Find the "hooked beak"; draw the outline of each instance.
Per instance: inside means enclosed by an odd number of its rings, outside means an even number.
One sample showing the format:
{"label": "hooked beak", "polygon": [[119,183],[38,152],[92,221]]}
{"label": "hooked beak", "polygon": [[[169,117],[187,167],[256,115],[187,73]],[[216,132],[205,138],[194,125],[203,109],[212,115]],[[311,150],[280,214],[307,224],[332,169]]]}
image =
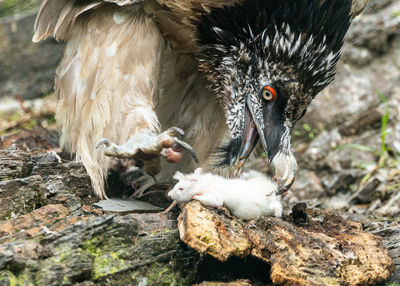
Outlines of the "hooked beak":
{"label": "hooked beak", "polygon": [[[237,157],[232,159],[230,163],[230,170],[229,174],[231,178],[240,175],[242,168],[258,141],[260,138],[264,151],[268,154],[272,153],[267,149],[272,147],[267,145],[267,129],[262,127],[255,115],[255,109],[256,111],[255,103],[251,101],[248,96],[246,103],[245,112],[245,122],[243,135],[240,149]],[[275,178],[278,184],[278,193],[281,194],[289,190],[294,182],[297,169],[297,163],[290,147],[290,137],[287,140],[288,144],[283,144],[287,146],[279,146],[279,151],[273,156],[272,161],[275,171]],[[290,136],[288,132],[284,132],[280,136]],[[269,124],[263,117],[262,119],[264,125]]]}

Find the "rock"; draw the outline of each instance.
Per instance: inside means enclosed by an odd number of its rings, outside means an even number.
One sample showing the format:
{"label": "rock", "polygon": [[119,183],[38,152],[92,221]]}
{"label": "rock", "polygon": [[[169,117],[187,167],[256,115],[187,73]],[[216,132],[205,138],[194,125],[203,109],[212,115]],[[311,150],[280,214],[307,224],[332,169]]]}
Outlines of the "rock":
{"label": "rock", "polygon": [[400,197],[400,192],[397,192],[394,196],[390,198],[387,202],[383,204],[384,205],[380,207],[375,211],[379,214],[387,216],[394,216],[400,213],[400,207],[399,203]]}
{"label": "rock", "polygon": [[321,174],[321,181],[324,188],[329,195],[334,195],[340,192],[349,192],[351,186],[358,180],[362,179],[365,173],[358,170],[344,170],[340,172],[324,173]]}
{"label": "rock", "polygon": [[119,217],[112,215],[106,215],[98,217],[93,217],[79,223],[71,224],[64,228],[49,230],[34,241],[26,240],[19,242],[3,243],[0,247],[0,284],[4,285],[11,280],[21,283],[34,283],[38,285],[68,285],[80,282],[96,281],[96,283],[111,285],[121,285],[136,284],[145,279],[149,285],[190,285],[189,281],[194,281],[193,275],[200,260],[196,254],[191,251],[181,247],[176,228],[176,221],[163,214],[151,215],[143,215],[138,214]]}
{"label": "rock", "polygon": [[386,7],[381,7],[378,11],[379,15],[366,15],[357,19],[352,24],[352,26],[345,38],[352,44],[359,47],[365,47],[377,54],[381,55],[387,52],[391,48],[394,39],[399,33],[400,21],[400,17],[395,13],[400,5],[392,2],[391,5],[386,5]]}
{"label": "rock", "polygon": [[136,200],[121,199],[117,199],[113,199],[103,200],[99,202],[94,204],[96,206],[102,209],[106,213],[117,213],[121,214],[136,213],[140,213],[147,212],[145,213],[154,212],[160,212],[162,209],[151,204],[144,202]]}
{"label": "rock", "polygon": [[[58,131],[54,130],[48,130],[41,126],[42,125],[38,125],[28,130],[24,130],[20,132],[14,133],[4,136],[0,136],[0,149],[9,148],[14,144],[14,146],[18,146],[18,150],[28,151],[31,150],[36,150],[53,149],[58,147],[58,139],[59,141]],[[26,120],[22,119],[19,121],[14,121],[10,123],[5,123],[6,127],[4,128],[0,127],[0,134],[4,130],[8,130],[7,126],[12,126],[8,129],[18,128],[19,127],[24,128],[25,124],[30,124],[33,122],[36,124],[42,124],[48,122],[42,122],[47,119],[35,118],[35,115],[25,116]],[[51,117],[50,112],[45,114]],[[3,104],[0,100],[0,106]],[[0,115],[2,112],[0,109]]]}
{"label": "rock", "polygon": [[8,150],[0,150],[0,181],[8,180],[13,179],[25,177],[29,173],[31,168],[29,160],[26,156],[21,156],[19,151],[10,149]]}
{"label": "rock", "polygon": [[214,212],[211,212],[197,201],[190,202],[192,203],[187,204],[178,218],[178,227],[181,240],[200,253],[206,253],[224,262],[231,256],[235,256],[243,258],[250,254],[251,244],[245,233],[243,225],[234,220],[219,220],[215,216]]}
{"label": "rock", "polygon": [[326,195],[325,189],[322,186],[320,177],[316,175],[314,171],[303,170],[299,170],[294,184],[291,189],[291,191],[287,193],[284,200],[293,203],[304,200],[318,199]]}
{"label": "rock", "polygon": [[334,170],[336,169],[340,169],[340,164],[338,167],[337,162],[331,161],[326,162],[325,158],[330,154],[333,149],[339,145],[342,138],[338,130],[336,129],[329,132],[324,131],[312,140],[307,149],[304,153],[299,163],[303,166],[309,169],[320,169],[318,170],[329,168]]}
{"label": "rock", "polygon": [[382,237],[386,247],[388,248],[391,257],[395,266],[395,272],[393,276],[389,280],[387,285],[391,285],[388,283],[394,283],[400,281],[400,226],[396,225],[391,226],[387,226],[381,227],[372,231],[373,234],[378,235]]}
{"label": "rock", "polygon": [[355,203],[371,203],[371,202],[374,198],[373,196],[381,182],[382,181],[377,178],[372,178],[366,185],[361,188],[351,197],[351,201]]}
{"label": "rock", "polygon": [[373,54],[369,49],[362,47],[356,47],[349,45],[343,50],[342,56],[343,60],[353,65],[360,67],[366,66],[366,65],[370,64],[373,59]]}
{"label": "rock", "polygon": [[[297,208],[296,216],[284,220],[272,217],[261,218],[256,221],[244,223],[233,219],[224,212],[212,210],[203,206],[198,201],[192,201],[185,206],[178,219],[178,226],[181,240],[200,253],[207,253],[223,262],[232,256],[245,257],[250,255],[271,264],[271,279],[274,284],[285,285],[370,285],[384,281],[390,276],[394,269],[393,263],[382,241],[379,237],[363,232],[361,224],[347,220],[330,212],[312,210],[303,210],[306,208]],[[303,211],[304,216],[298,215]]]}
{"label": "rock", "polygon": [[375,108],[367,110],[363,112],[355,114],[348,119],[341,125],[339,129],[339,133],[343,136],[351,136],[358,135],[368,130],[379,128],[381,125],[381,120],[384,113],[383,105]]}
{"label": "rock", "polygon": [[400,80],[400,72],[398,68],[400,59],[400,47],[399,43],[400,35],[400,5],[398,1],[390,0],[370,0],[368,7],[360,16],[354,19],[345,40],[345,44],[342,50],[343,55],[338,65],[336,78],[334,82],[330,85],[314,99],[303,119],[299,121],[299,125],[306,124],[313,126],[317,122],[322,129],[330,130],[340,125],[348,118],[375,109],[379,101],[377,91],[387,97],[395,96],[397,87]]}
{"label": "rock", "polygon": [[203,283],[192,285],[195,286],[251,286],[252,284],[247,280],[237,280],[239,281],[227,282],[201,282]]}
{"label": "rock", "polygon": [[38,234],[43,226],[48,226],[66,217],[69,213],[68,209],[62,205],[52,205],[50,204],[35,210],[25,215],[0,223],[0,236],[9,236],[21,231],[29,238],[38,236]]}
{"label": "rock", "polygon": [[87,205],[92,203],[96,200],[92,195],[90,179],[81,163],[66,161],[61,161],[57,154],[51,153],[40,153],[40,151],[33,151],[27,152],[8,149],[0,150],[0,176],[0,218],[4,219],[26,214],[31,211],[47,204],[61,204],[68,208],[69,212],[80,212],[80,209],[83,204]]}
{"label": "rock", "polygon": [[62,56],[63,49],[63,45],[57,43],[53,40],[47,40],[40,43],[36,44],[31,41],[33,34],[33,28],[36,15],[36,11],[32,11],[24,14],[19,14],[13,17],[0,19],[0,38],[2,39],[0,43],[0,75],[0,97],[20,95],[27,99],[39,97],[52,91],[54,83],[55,70]]}

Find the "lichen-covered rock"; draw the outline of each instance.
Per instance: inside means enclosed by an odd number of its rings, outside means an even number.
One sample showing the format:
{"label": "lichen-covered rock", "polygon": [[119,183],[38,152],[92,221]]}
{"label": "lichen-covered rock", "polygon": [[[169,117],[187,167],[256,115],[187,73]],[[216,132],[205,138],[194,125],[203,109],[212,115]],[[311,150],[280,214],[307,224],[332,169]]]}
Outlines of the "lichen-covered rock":
{"label": "lichen-covered rock", "polygon": [[0,219],[9,219],[17,216],[26,214],[47,204],[61,204],[68,208],[69,212],[80,212],[82,205],[92,204],[96,200],[92,194],[90,179],[81,163],[61,160],[56,153],[27,152],[9,149],[4,149],[0,151]]}
{"label": "lichen-covered rock", "polygon": [[247,280],[238,280],[240,281],[226,282],[208,282],[210,281],[200,283],[192,286],[251,286],[252,284]]}
{"label": "lichen-covered rock", "polygon": [[4,175],[0,181],[0,216],[0,285],[70,285],[78,283],[82,285],[144,285],[190,285],[197,281],[197,266],[200,262],[198,254],[187,248],[180,242],[175,218],[168,214],[134,214],[122,216],[104,214],[101,210],[95,207],[89,177],[81,164],[60,159],[57,154],[15,150],[3,148],[0,152],[0,165],[9,167],[1,169]]}
{"label": "lichen-covered rock", "polygon": [[41,226],[48,230],[31,240],[3,243],[0,248],[0,285],[12,285],[13,281],[28,282],[32,285],[69,285],[80,282],[93,281],[97,284],[118,285],[137,285],[141,282],[147,281],[148,285],[190,285],[195,279],[196,267],[199,262],[199,258],[197,254],[181,245],[176,227],[176,221],[165,214],[133,214],[125,216],[106,215],[90,218],[84,221],[78,221],[64,228],[55,225],[49,221]]}

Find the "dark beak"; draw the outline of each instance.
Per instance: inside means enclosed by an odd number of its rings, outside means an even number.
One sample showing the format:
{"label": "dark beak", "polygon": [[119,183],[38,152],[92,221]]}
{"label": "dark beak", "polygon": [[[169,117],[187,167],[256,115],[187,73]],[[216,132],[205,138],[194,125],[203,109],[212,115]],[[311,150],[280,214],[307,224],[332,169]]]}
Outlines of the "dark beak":
{"label": "dark beak", "polygon": [[237,157],[232,159],[230,163],[230,172],[229,174],[231,178],[236,177],[240,174],[243,167],[247,159],[256,145],[260,137],[258,133],[257,128],[247,104],[246,103],[245,112],[245,120],[244,133],[242,139],[240,150]]}
{"label": "dark beak", "polygon": [[[232,160],[230,170],[230,177],[235,177],[240,175],[242,168],[258,141],[260,139],[265,152],[269,155],[268,148],[266,127],[262,128],[261,124],[259,124],[255,112],[256,108],[255,103],[251,101],[248,96],[246,103],[245,112],[245,125],[240,150],[237,157]],[[297,163],[290,147],[290,137],[289,132],[285,132],[280,136],[288,136],[286,142],[289,142],[286,146],[279,146],[279,151],[273,156],[272,161],[275,171],[275,179],[277,180],[278,184],[279,193],[283,193],[290,189],[295,179],[295,175],[297,170]],[[265,126],[270,123],[265,121],[265,118],[261,118]]]}

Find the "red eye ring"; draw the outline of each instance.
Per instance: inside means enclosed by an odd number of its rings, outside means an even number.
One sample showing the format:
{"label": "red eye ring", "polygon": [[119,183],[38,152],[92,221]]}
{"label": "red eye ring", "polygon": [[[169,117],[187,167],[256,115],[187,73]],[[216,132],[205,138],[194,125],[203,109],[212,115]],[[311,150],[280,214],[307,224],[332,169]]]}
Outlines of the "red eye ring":
{"label": "red eye ring", "polygon": [[263,98],[269,102],[270,103],[274,102],[275,101],[277,97],[277,93],[275,89],[271,86],[269,85],[267,85],[263,87],[262,94]]}

